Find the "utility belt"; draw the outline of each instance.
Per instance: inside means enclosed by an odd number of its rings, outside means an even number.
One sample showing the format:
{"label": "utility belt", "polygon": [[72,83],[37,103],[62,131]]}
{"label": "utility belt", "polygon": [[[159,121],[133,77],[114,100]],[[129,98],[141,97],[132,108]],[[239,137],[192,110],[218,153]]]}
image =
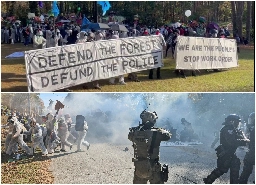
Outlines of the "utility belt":
{"label": "utility belt", "polygon": [[234,154],[236,150],[230,149],[228,149],[224,148],[222,144],[220,144],[215,150],[218,158],[220,158],[226,155],[226,154],[230,155]]}
{"label": "utility belt", "polygon": [[[168,173],[169,173],[168,169],[168,165],[167,164],[161,165],[159,162],[159,158],[152,160],[144,158],[133,158],[132,161],[134,162],[136,169],[137,167],[136,173],[138,173],[137,175],[142,177],[144,178],[148,178],[153,175],[151,174],[154,173],[160,173],[161,179],[165,182],[167,182],[168,178]],[[147,169],[149,170],[144,170]]]}

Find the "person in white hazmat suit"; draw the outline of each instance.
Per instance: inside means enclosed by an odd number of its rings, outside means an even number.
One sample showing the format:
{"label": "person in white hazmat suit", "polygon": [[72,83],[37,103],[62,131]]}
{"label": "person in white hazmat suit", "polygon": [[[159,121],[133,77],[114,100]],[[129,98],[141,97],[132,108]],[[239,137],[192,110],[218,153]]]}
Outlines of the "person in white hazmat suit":
{"label": "person in white hazmat suit", "polygon": [[[8,127],[8,134],[5,141],[5,153],[7,153],[7,151],[8,147],[13,135],[12,133],[14,128],[14,124],[11,123],[12,116],[10,116],[7,121],[8,122],[6,126]],[[17,144],[13,146],[12,150],[11,150],[14,154],[18,152],[18,143],[15,143]]]}
{"label": "person in white hazmat suit", "polygon": [[66,146],[70,147],[70,151],[72,148],[72,144],[67,141],[67,139],[69,135],[68,126],[66,120],[65,122],[65,118],[61,117],[58,121],[58,137],[60,138],[61,142],[61,150],[59,151],[66,152],[65,147]]}
{"label": "person in white hazmat suit", "polygon": [[42,49],[46,48],[46,40],[43,36],[43,32],[41,31],[37,31],[36,35],[33,36],[33,47],[37,49]]}
{"label": "person in white hazmat suit", "polygon": [[56,148],[55,141],[59,139],[57,135],[57,123],[55,118],[54,115],[49,113],[47,116],[48,119],[46,123],[47,132],[46,141],[46,145],[48,153],[51,154],[53,153],[55,148]]}
{"label": "person in white hazmat suit", "polygon": [[42,129],[38,122],[37,124],[35,118],[32,118],[31,122],[30,123],[31,127],[29,131],[25,131],[24,134],[29,134],[31,135],[32,147],[31,154],[35,153],[34,152],[34,148],[35,150],[37,146],[38,147],[41,149],[43,155],[47,155],[48,153],[43,141],[43,138],[46,137],[47,133],[46,129]]}
{"label": "person in white hazmat suit", "polygon": [[76,118],[76,122],[75,129],[78,133],[79,136],[78,137],[77,152],[81,152],[82,150],[81,151],[81,146],[82,144],[86,146],[87,146],[87,150],[89,149],[90,145],[87,141],[84,141],[86,134],[88,130],[88,126],[86,120],[85,122],[85,117],[81,115],[77,115]]}
{"label": "person in white hazmat suit", "polygon": [[31,150],[23,140],[23,125],[19,122],[18,121],[16,117],[12,117],[12,119],[10,121],[11,124],[13,124],[12,137],[10,142],[6,153],[11,156],[12,152],[15,152],[15,149],[17,142],[24,151],[25,149],[25,151],[28,155],[32,155]]}

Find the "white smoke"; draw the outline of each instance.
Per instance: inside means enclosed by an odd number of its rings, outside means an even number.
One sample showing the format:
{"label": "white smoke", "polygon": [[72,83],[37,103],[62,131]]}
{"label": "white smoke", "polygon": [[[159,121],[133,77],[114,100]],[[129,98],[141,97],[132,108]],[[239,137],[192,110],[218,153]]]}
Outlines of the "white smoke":
{"label": "white smoke", "polygon": [[[125,144],[129,144],[128,135],[130,127],[134,127],[139,125],[141,112],[146,109],[151,112],[155,111],[159,117],[155,126],[158,127],[164,127],[167,117],[173,128],[177,129],[177,133],[180,133],[184,127],[181,124],[181,118],[184,118],[191,123],[194,130],[202,142],[209,143],[213,141],[214,137],[214,131],[218,132],[227,115],[233,113],[239,114],[239,112],[233,112],[241,109],[237,108],[240,107],[239,98],[234,98],[234,96],[242,96],[242,94],[231,94],[233,93],[224,94],[225,98],[218,99],[218,93],[207,93],[203,94],[205,99],[196,103],[190,98],[188,93],[106,93],[70,93],[68,98],[65,99],[64,104],[65,104],[64,113],[69,113],[72,117],[74,123],[75,121],[75,116],[80,114],[85,116],[87,120],[89,128],[88,133],[88,141],[92,140],[98,142],[107,142]],[[110,113],[108,121],[101,120],[97,121],[90,121],[89,116],[96,112]],[[245,114],[249,114],[249,110],[254,110],[254,97],[250,95],[244,94],[243,96],[248,96],[247,100],[253,107],[247,110]],[[92,116],[96,120],[100,117]],[[221,96],[223,98],[223,92]]]}

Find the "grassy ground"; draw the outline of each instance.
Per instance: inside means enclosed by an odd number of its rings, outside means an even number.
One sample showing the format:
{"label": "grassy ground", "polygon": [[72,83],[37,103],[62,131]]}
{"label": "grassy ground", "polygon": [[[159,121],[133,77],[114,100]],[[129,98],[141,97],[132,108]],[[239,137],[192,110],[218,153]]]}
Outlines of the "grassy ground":
{"label": "grassy ground", "polygon": [[[102,80],[99,82],[102,89],[100,90],[93,89],[92,84],[89,83],[89,89],[84,89],[82,84],[69,89],[75,92],[254,92],[254,46],[241,46],[241,51],[239,54],[239,67],[221,71],[222,72],[214,72],[212,71],[208,72],[204,70],[197,72],[197,76],[193,77],[188,71],[186,79],[175,76],[174,72],[175,66],[175,62],[171,57],[170,52],[168,58],[164,59],[164,66],[161,71],[162,80],[148,80],[148,71],[137,72],[140,82],[132,82],[125,78],[127,85],[109,85],[107,80]],[[32,46],[26,47],[21,44],[16,44],[12,45],[8,44],[1,44],[1,77],[2,79],[1,84],[2,92],[27,92],[27,82],[26,77],[25,62],[23,58],[17,59],[5,59],[6,56],[16,51],[23,51],[32,49]]]}
{"label": "grassy ground", "polygon": [[[32,157],[27,156],[27,157],[23,156],[22,159],[13,161],[12,160],[9,155],[5,154],[5,150],[4,146],[6,135],[6,130],[2,128],[1,131],[1,183],[4,184],[52,184],[54,180],[54,178],[51,171],[49,171],[49,167],[51,163],[51,160],[47,157],[42,157],[42,153],[40,151],[36,151],[35,155]],[[1,123],[3,124],[7,121],[7,116],[1,116]],[[22,153],[21,149],[18,153]]]}

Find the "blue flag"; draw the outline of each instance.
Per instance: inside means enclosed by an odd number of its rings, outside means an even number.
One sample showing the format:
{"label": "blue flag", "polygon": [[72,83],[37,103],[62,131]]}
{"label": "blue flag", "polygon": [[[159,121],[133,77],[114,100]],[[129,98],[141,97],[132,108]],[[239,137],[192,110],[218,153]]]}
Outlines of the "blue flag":
{"label": "blue flag", "polygon": [[53,13],[55,17],[57,17],[59,13],[59,10],[57,5],[57,1],[53,1],[52,8],[52,13]]}
{"label": "blue flag", "polygon": [[84,16],[86,15],[83,15],[82,26],[86,25],[90,23],[92,23]]}
{"label": "blue flag", "polygon": [[109,1],[97,1],[97,5],[98,4],[102,6],[103,16],[105,15],[106,11],[110,9],[111,5],[110,5]]}
{"label": "blue flag", "polygon": [[43,8],[43,2],[41,1],[38,2],[39,8]]}

